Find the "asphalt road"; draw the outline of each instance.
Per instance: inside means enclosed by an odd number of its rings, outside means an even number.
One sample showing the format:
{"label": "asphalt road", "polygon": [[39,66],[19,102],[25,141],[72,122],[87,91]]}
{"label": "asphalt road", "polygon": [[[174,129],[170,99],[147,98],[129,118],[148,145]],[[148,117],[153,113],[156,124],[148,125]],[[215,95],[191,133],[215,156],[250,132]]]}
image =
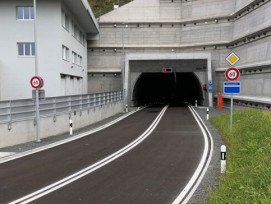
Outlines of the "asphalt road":
{"label": "asphalt road", "polygon": [[[200,161],[204,147],[204,140],[200,129],[191,113],[187,107],[169,107],[162,119],[151,135],[133,149],[114,161],[74,182],[36,200],[32,203],[81,203],[96,204],[113,203],[120,204],[124,203],[157,204],[164,204],[171,203],[179,194],[188,182],[196,169]],[[0,164],[0,203],[7,203],[17,199],[64,178],[100,160],[117,151],[134,140],[147,129],[163,108],[155,107],[141,110],[125,119],[110,127],[79,140],[45,151],[6,163]]]}

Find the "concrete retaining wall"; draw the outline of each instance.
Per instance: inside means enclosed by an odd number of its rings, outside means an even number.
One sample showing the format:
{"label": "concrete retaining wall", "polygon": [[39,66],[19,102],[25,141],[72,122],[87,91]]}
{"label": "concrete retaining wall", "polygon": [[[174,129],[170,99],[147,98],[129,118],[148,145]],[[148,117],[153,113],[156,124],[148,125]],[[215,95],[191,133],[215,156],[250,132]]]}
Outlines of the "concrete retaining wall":
{"label": "concrete retaining wall", "polygon": [[[26,121],[16,122],[12,123],[12,129],[8,131],[8,124],[0,124],[0,131],[1,133],[0,138],[0,148],[19,144],[29,142],[35,140],[35,133],[36,129],[34,125],[33,120]],[[81,115],[79,111],[72,112],[71,117],[73,121],[73,126],[74,130],[90,125],[121,112],[123,109],[123,105],[122,101],[104,105],[94,108],[87,110],[83,110]],[[41,118],[40,122],[41,128],[40,130],[41,134],[41,139],[44,138],[59,135],[67,132],[68,135],[69,129],[69,114],[56,116],[56,120],[55,123],[52,117]]]}

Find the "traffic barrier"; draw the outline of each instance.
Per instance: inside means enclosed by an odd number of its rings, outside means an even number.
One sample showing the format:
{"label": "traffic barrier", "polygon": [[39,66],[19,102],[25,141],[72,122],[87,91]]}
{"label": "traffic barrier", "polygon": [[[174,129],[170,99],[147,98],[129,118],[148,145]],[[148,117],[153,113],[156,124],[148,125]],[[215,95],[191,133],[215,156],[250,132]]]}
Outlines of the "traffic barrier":
{"label": "traffic barrier", "polygon": [[218,93],[217,106],[217,108],[222,109],[223,107],[223,98],[222,93]]}

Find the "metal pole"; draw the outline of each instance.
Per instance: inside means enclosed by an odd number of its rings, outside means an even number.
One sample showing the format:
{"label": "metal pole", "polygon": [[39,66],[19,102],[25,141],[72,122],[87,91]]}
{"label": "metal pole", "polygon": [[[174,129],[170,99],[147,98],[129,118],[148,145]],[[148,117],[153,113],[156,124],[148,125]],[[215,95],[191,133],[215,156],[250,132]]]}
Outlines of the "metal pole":
{"label": "metal pole", "polygon": [[231,102],[230,115],[230,130],[232,130],[233,122],[233,94],[231,94]]}
{"label": "metal pole", "polygon": [[125,56],[124,41],[124,29],[125,23],[122,23],[122,71],[121,69],[122,73],[122,82],[123,98],[123,108],[127,106],[125,106],[126,100],[125,86],[124,82],[125,84]]}
{"label": "metal pole", "polygon": [[[35,75],[38,76],[38,61],[37,40],[37,17],[36,12],[37,14],[36,7],[36,0],[33,0],[34,10],[34,35],[35,53]],[[40,123],[39,106],[39,89],[36,89],[36,101],[35,99],[36,107],[36,142],[41,142],[40,137]]]}

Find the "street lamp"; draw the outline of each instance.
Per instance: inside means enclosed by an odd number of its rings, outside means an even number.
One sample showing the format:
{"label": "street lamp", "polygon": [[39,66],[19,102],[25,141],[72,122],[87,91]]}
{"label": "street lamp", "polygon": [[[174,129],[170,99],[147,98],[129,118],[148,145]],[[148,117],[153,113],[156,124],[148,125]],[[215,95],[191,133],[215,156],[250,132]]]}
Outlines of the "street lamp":
{"label": "street lamp", "polygon": [[[38,61],[37,38],[37,17],[36,12],[37,14],[36,7],[36,0],[33,0],[34,12],[34,34],[35,52],[35,76],[39,76],[38,71]],[[36,96],[35,100],[36,108],[36,142],[41,142],[40,137],[40,122],[39,105],[39,90],[37,87],[36,92]]]}
{"label": "street lamp", "polygon": [[122,75],[122,87],[124,99],[124,106],[126,105],[125,103],[127,103],[126,97],[127,98],[126,94],[125,85],[125,55],[124,40],[124,28],[128,28],[128,25],[126,23],[122,23],[122,71],[121,69]]}

